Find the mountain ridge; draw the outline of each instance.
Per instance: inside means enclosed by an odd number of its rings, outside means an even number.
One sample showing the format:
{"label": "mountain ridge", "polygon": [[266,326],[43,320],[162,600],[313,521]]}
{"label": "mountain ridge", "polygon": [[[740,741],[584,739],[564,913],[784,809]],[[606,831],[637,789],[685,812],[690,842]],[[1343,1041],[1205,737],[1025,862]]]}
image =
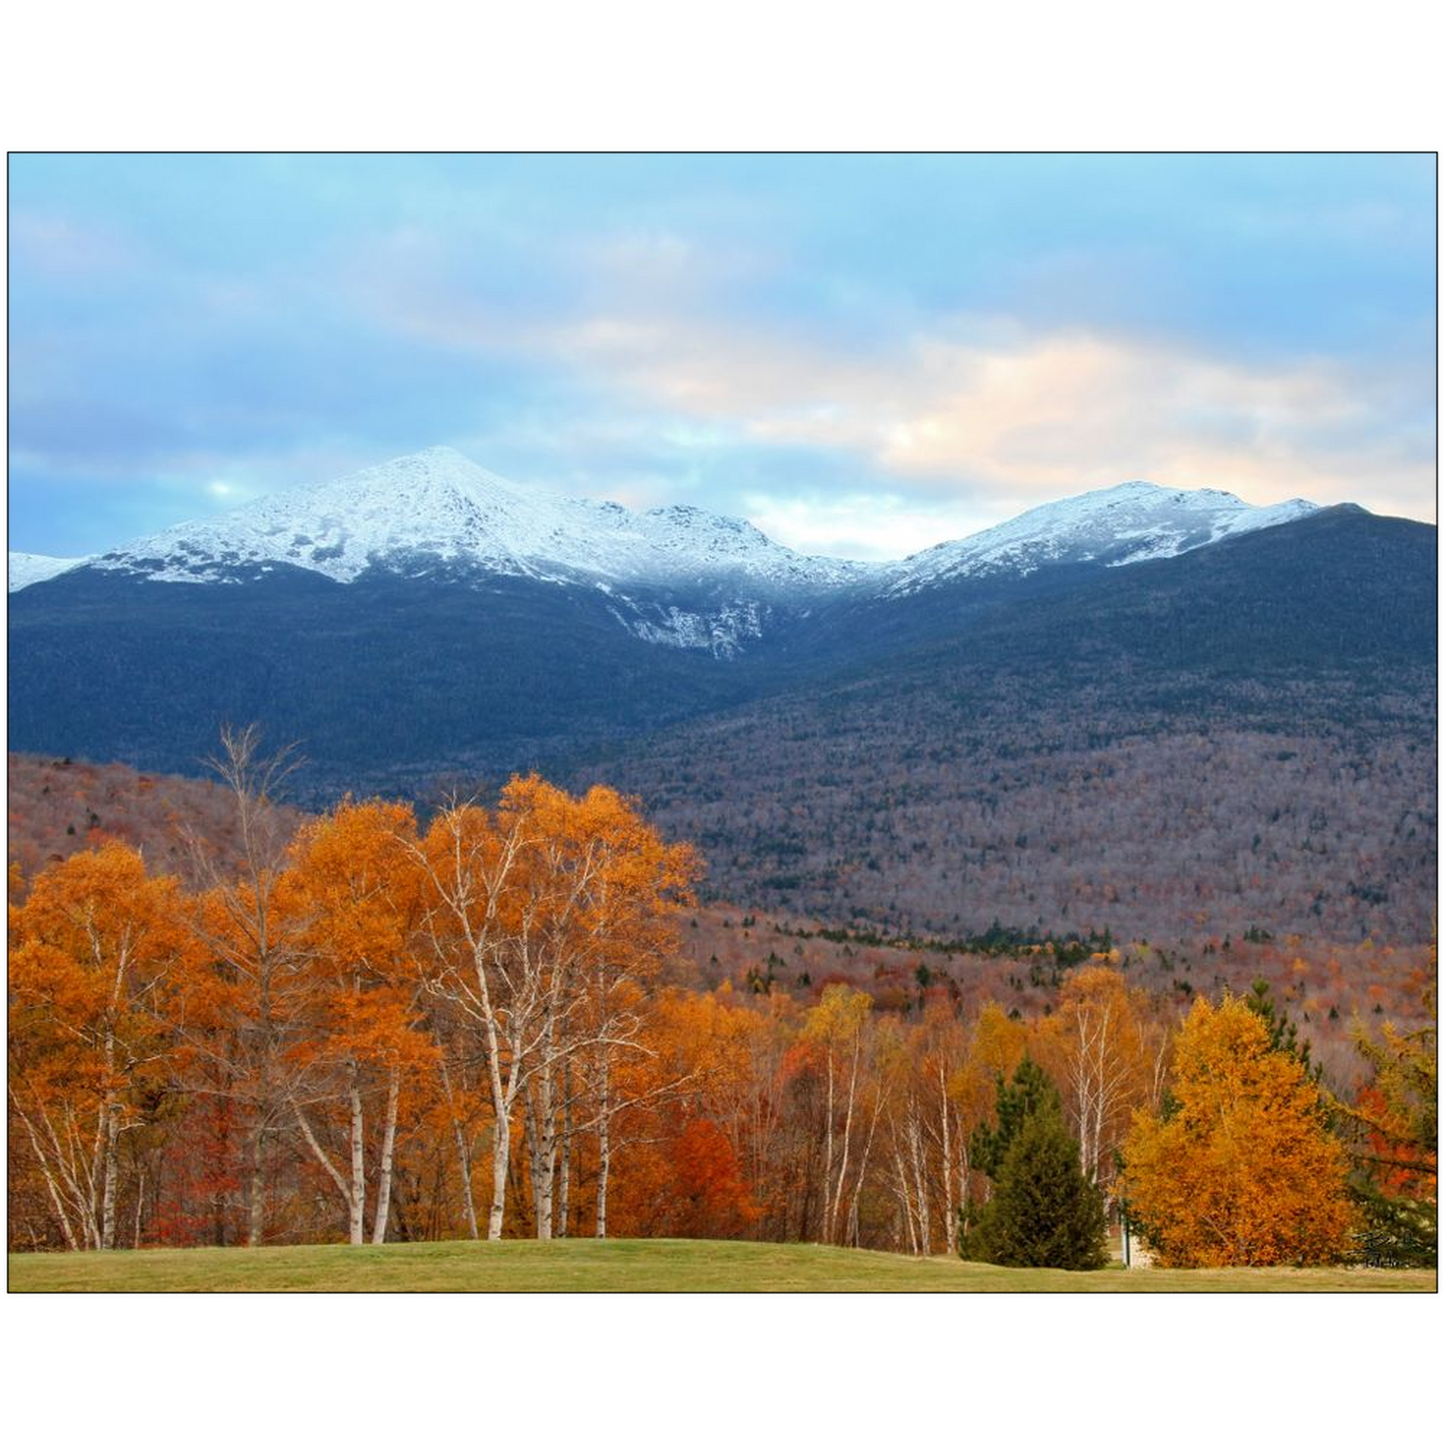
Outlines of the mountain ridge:
{"label": "mountain ridge", "polygon": [[429,561],[509,576],[603,587],[630,584],[664,585],[726,578],[783,594],[855,588],[891,597],[958,578],[1008,572],[1024,575],[1052,562],[1092,562],[1112,566],[1193,549],[1238,533],[1288,522],[1317,508],[1301,499],[1259,508],[1217,489],[1180,490],[1137,480],[1043,504],[995,526],[892,561],[870,563],[798,553],[773,541],[750,522],[682,503],[635,511],[614,502],[569,497],[519,485],[484,469],[451,448],[435,447],[331,480],[261,497],[218,517],[183,523],[87,559],[45,559],[12,552],[12,591],[78,565],[122,572],[161,582],[241,582],[285,563],[349,584],[377,565],[420,576]]}

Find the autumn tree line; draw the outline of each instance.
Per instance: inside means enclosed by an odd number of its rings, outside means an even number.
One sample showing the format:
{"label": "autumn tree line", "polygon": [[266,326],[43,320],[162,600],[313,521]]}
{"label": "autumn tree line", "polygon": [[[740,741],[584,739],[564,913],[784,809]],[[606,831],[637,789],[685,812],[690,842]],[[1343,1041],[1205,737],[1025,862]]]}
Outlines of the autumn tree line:
{"label": "autumn tree line", "polygon": [[[1267,995],[1197,1001],[1182,1023],[1174,1002],[1133,986],[1107,953],[1085,960],[1065,977],[1048,1014],[1029,1020],[992,1002],[968,1012],[939,995],[915,1011],[882,1010],[864,990],[832,984],[815,1000],[670,982],[679,919],[701,867],[691,847],[665,843],[628,800],[601,786],[574,797],[535,777],[513,779],[493,806],[453,800],[421,825],[407,804],[347,801],[292,836],[271,807],[287,769],[247,732],[229,735],[218,765],[233,799],[239,866],[199,863],[194,882],[151,871],[137,850],[111,842],[11,880],[9,979],[9,1247],[44,1249],[624,1234],[800,1240],[1032,1263],[1102,1264],[1105,1209],[1123,1211],[1163,1264],[1433,1261],[1435,1138],[1434,1029],[1359,1036],[1373,1079],[1348,1102],[1333,1097]],[[1034,1257],[1054,1235],[1085,1239],[1070,1259]]]}

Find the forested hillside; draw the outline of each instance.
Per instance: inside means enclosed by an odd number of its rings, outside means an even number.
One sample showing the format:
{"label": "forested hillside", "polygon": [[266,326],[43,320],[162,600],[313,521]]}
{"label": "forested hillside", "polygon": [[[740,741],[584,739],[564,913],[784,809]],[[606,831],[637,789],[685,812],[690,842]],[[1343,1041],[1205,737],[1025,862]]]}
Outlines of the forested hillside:
{"label": "forested hillside", "polygon": [[574,774],[635,791],[664,828],[696,840],[711,862],[708,894],[826,916],[841,911],[894,932],[973,933],[995,920],[1030,929],[1097,930],[1167,941],[1260,928],[1353,943],[1368,937],[1418,943],[1431,937],[1437,858],[1433,531],[1337,509],[1165,562],[1145,563],[970,618],[969,627],[809,685],[617,749]]}
{"label": "forested hillside", "polygon": [[[10,1241],[24,1248],[605,1233],[841,1242],[926,1253],[958,1247],[968,1208],[987,1199],[1003,1076],[1038,1060],[1090,1181],[1107,1191],[1135,1109],[1157,1110],[1169,1081],[1181,1018],[1233,988],[1277,1033],[1296,1095],[1307,1063],[1349,1112],[1338,1117],[1366,1179],[1378,1150],[1362,1127],[1389,1142],[1382,1186],[1411,1201],[1422,1158],[1395,1070],[1431,1027],[1432,951],[1267,935],[1207,940],[1188,952],[1109,935],[1039,936],[996,927],[969,938],[898,938],[792,916],[688,906],[698,861],[686,845],[670,845],[607,789],[572,799],[536,779],[511,785],[496,807],[464,803],[417,822],[407,806],[373,801],[305,820],[264,803],[265,768],[247,753],[227,789],[49,760],[12,759],[12,812],[36,819],[23,841],[42,861],[11,881]],[[173,828],[215,833],[217,847],[167,853],[160,840]],[[1340,1233],[1309,1258],[1335,1258],[1357,1247]],[[84,840],[62,819],[77,808],[96,820]],[[1331,1206],[1346,1230],[1339,1163]],[[57,812],[28,807],[35,789]]]}
{"label": "forested hillside", "polygon": [[[140,773],[122,764],[99,765],[76,759],[11,753],[7,759],[8,863],[18,865],[23,879],[79,851],[119,841],[140,851],[153,871],[194,878],[198,864],[213,863],[225,869],[235,867],[242,850],[233,796],[216,780]],[[294,832],[306,815],[280,800],[274,807],[283,833]]]}

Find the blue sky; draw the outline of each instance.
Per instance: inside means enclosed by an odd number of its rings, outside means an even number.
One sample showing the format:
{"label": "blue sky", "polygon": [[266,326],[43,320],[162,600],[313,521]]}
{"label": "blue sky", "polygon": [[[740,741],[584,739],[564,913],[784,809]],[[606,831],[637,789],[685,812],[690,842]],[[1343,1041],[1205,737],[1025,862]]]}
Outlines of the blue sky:
{"label": "blue sky", "polygon": [[1258,504],[1299,495],[1434,521],[1435,165],[1433,156],[763,157],[17,156],[10,158],[10,548],[69,556],[90,552],[281,489],[443,443],[522,483],[645,506],[680,500],[746,517],[792,547],[862,557],[898,555],[994,523],[1042,501],[1130,479],[1227,488]]}

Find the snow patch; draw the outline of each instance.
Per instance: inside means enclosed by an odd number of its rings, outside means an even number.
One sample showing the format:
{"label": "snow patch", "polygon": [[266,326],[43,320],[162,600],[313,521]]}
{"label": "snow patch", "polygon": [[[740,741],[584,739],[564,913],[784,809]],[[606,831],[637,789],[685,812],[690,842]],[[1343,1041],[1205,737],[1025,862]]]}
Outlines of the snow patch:
{"label": "snow patch", "polygon": [[87,557],[75,558],[60,558],[37,554],[9,551],[7,565],[7,592],[11,593],[84,565],[93,559]]}
{"label": "snow patch", "polygon": [[1171,557],[1231,536],[1292,521],[1318,509],[1315,504],[1299,499],[1267,507],[1254,507],[1230,493],[1219,489],[1179,490],[1136,481],[1036,507],[1007,522],[956,542],[945,543],[883,568],[888,575],[879,591],[882,596],[903,596],[942,582],[1007,573],[1024,576],[1044,565],[1091,562],[1114,567],[1146,560]]}

